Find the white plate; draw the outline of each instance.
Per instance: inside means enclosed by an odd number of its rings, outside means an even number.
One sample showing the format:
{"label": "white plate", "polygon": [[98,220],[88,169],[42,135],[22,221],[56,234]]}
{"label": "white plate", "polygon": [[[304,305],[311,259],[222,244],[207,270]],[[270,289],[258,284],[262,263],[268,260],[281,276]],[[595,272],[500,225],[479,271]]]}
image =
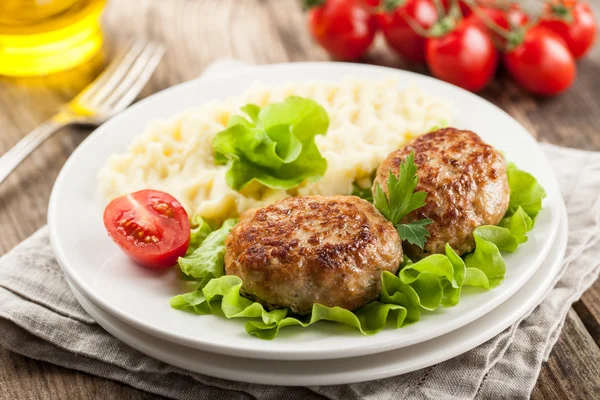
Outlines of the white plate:
{"label": "white plate", "polygon": [[490,339],[512,324],[534,306],[549,287],[561,266],[567,242],[567,225],[566,212],[564,214],[556,241],[542,266],[522,288],[510,298],[491,312],[464,327],[437,338],[402,349],[366,356],[332,360],[312,361],[291,361],[257,360],[227,356],[192,349],[156,338],[132,327],[111,316],[93,304],[71,285],[72,289],[83,308],[103,327],[116,337],[136,349],[162,361],[192,371],[215,377],[253,383],[280,385],[325,385],[342,384],[373,380],[406,373],[433,365],[459,355]]}
{"label": "white plate", "polygon": [[[243,357],[291,360],[325,359],[365,355],[411,345],[437,337],[459,328],[486,314],[514,294],[534,273],[550,249],[559,225],[560,194],[550,166],[536,142],[519,123],[490,103],[468,92],[443,82],[417,74],[381,67],[350,64],[322,63],[297,63],[266,66],[242,70],[212,79],[188,82],[145,99],[103,125],[87,138],[66,163],[55,184],[49,206],[50,238],[58,260],[66,274],[76,287],[103,310],[122,321],[157,337],[196,349]],[[380,78],[391,75],[397,77],[401,87],[414,82],[428,92],[451,100],[455,106],[455,126],[473,130],[502,151],[521,168],[533,173],[547,191],[548,197],[527,242],[514,253],[505,255],[507,266],[506,279],[501,286],[489,292],[480,291],[465,294],[458,306],[424,314],[421,322],[402,329],[384,331],[374,336],[362,336],[356,332],[330,323],[322,323],[310,329],[295,327],[285,329],[275,341],[263,341],[247,335],[240,320],[230,320],[217,316],[197,316],[171,309],[168,302],[171,297],[187,290],[174,269],[164,272],[149,271],[132,263],[107,236],[102,223],[102,210],[97,201],[97,173],[110,154],[123,151],[135,136],[140,134],[151,119],[169,117],[187,108],[200,105],[207,101],[238,95],[256,81],[271,84],[318,79],[335,81],[348,74],[366,78]]]}

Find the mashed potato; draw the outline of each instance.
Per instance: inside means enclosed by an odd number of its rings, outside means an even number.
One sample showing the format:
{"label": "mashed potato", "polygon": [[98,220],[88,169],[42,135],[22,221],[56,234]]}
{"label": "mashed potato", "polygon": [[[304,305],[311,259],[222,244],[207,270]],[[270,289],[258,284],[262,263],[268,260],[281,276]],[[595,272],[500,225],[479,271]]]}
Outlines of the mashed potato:
{"label": "mashed potato", "polygon": [[[199,108],[188,110],[170,120],[152,122],[145,132],[134,140],[127,152],[111,156],[101,170],[99,178],[102,193],[108,200],[133,191],[150,188],[168,192],[181,202],[189,214],[217,220],[235,216],[250,208],[263,206],[291,195],[322,195],[351,194],[354,181],[364,188],[371,184],[371,174],[391,151],[399,148],[409,139],[427,132],[434,127],[449,124],[451,120],[451,110],[448,103],[426,93],[414,86],[401,90],[397,90],[397,81],[392,79],[372,80],[359,80],[348,77],[339,82],[304,82],[272,87],[257,84],[241,96],[207,104]],[[282,101],[292,95],[312,98],[326,109],[330,118],[328,134],[316,136],[316,142],[322,154],[329,162],[324,178],[314,183],[307,182],[289,191],[270,189],[255,182],[239,193],[229,188],[225,180],[226,166],[214,164],[211,142],[215,134],[224,129],[230,116],[239,112],[240,107],[248,103],[264,106],[269,103]]]}

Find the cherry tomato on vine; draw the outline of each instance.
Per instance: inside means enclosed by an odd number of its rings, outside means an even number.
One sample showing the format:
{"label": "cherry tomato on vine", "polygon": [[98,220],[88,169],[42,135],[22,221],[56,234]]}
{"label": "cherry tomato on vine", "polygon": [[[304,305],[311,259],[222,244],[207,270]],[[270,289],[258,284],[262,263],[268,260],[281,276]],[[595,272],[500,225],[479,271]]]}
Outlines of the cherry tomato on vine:
{"label": "cherry tomato on vine", "polygon": [[576,72],[575,61],[569,50],[560,36],[544,27],[536,26],[526,33],[523,43],[504,55],[504,63],[508,71],[521,86],[532,93],[547,96],[559,93],[570,87],[575,78]]}
{"label": "cherry tomato on vine", "polygon": [[431,38],[426,41],[426,60],[432,74],[436,77],[471,91],[478,91],[484,88],[493,77],[497,67],[498,53],[488,34],[481,28],[468,19],[460,21],[456,29],[445,35],[437,38]]}
{"label": "cherry tomato on vine", "polygon": [[372,42],[377,29],[377,21],[375,15],[370,12],[370,5],[364,0],[323,0],[317,7],[310,9],[309,22],[309,27],[313,36],[322,47],[335,58],[347,60],[355,60],[365,53]]}
{"label": "cherry tomato on vine", "polygon": [[104,224],[109,235],[118,246],[132,259],[144,266],[155,269],[167,268],[176,264],[178,258],[186,253],[190,238],[190,224],[187,213],[179,202],[167,193],[154,190],[142,190],[128,195],[119,197],[110,202],[104,212]]}
{"label": "cherry tomato on vine", "polygon": [[588,4],[576,1],[573,5],[551,5],[549,12],[538,24],[554,32],[563,38],[572,54],[576,58],[580,58],[586,54],[591,48],[596,38],[597,25],[592,12]]}
{"label": "cherry tomato on vine", "polygon": [[435,6],[432,0],[408,0],[403,5],[398,7],[392,12],[378,15],[379,25],[384,35],[386,42],[394,51],[407,60],[416,63],[421,63],[425,62],[425,38],[416,33],[407,21],[412,20],[422,28],[426,30],[437,22],[438,16]]}

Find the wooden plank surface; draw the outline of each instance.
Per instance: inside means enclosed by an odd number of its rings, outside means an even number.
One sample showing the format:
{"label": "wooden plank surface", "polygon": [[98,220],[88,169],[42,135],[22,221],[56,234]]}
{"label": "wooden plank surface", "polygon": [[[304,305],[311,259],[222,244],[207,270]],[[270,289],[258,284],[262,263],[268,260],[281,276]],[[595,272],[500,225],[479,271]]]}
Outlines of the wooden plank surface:
{"label": "wooden plank surface", "polygon": [[[113,0],[109,5],[104,19],[109,55],[133,37],[146,36],[166,42],[168,54],[144,91],[143,96],[198,76],[206,65],[217,58],[232,57],[258,64],[289,61],[326,60],[328,56],[313,43],[305,28],[305,20],[295,0]],[[566,94],[552,99],[536,99],[523,92],[504,73],[481,95],[511,114],[541,141],[591,150],[600,150],[600,45],[590,56],[579,63],[577,82]],[[54,136],[46,143],[0,186],[0,253],[4,253],[45,224],[48,199],[53,182],[64,162],[89,131],[79,128],[68,128]],[[598,393],[598,366],[600,362],[600,283],[596,283],[569,313],[564,330],[548,361],[544,365],[532,397],[536,399],[591,398]],[[0,399],[53,399],[76,398],[126,399],[152,399],[157,398],[121,384],[26,358],[0,348]],[[0,78],[0,153],[4,153],[23,136],[56,111],[58,106],[75,95],[101,68],[100,62],[91,62],[74,71],[46,78],[19,80]],[[423,67],[406,65],[387,51],[380,42],[361,61],[424,72]],[[600,0],[594,0],[592,4],[596,16],[600,17]]]}
{"label": "wooden plank surface", "polygon": [[[531,397],[535,400],[558,399],[597,399],[600,394],[600,365],[598,361],[600,351],[594,341],[587,332],[584,325],[573,308],[569,312],[561,335],[557,344],[553,350],[552,356],[545,365],[541,372]],[[585,349],[592,349],[586,352]]]}
{"label": "wooden plank surface", "polygon": [[591,288],[584,294],[579,302],[575,303],[573,307],[581,319],[587,331],[598,346],[600,346],[600,280],[597,280]]}

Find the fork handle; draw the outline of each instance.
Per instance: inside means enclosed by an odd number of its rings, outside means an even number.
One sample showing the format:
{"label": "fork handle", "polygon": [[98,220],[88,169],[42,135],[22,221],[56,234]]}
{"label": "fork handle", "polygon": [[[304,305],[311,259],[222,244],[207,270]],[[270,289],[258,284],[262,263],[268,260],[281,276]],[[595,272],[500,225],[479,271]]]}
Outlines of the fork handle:
{"label": "fork handle", "polygon": [[5,179],[28,155],[53,134],[63,127],[69,124],[69,121],[61,118],[57,115],[41,124],[22,139],[12,148],[0,157],[0,183],[2,183]]}

